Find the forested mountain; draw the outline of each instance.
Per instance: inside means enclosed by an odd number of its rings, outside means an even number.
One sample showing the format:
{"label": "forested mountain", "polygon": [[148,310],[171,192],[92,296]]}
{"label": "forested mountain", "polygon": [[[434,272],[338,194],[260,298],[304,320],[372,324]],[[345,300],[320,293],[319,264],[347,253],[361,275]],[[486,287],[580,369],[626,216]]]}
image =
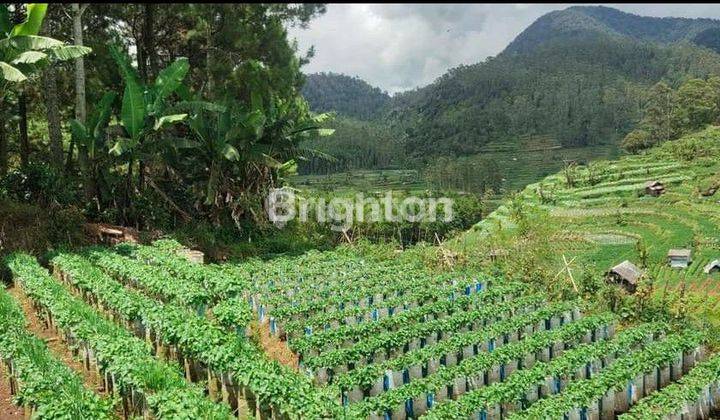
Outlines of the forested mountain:
{"label": "forested mountain", "polygon": [[[713,51],[720,45],[720,21],[709,19],[661,18],[636,16],[610,8],[576,6],[544,15],[526,29],[499,55],[473,65],[465,65],[451,70],[428,86],[394,96],[381,120],[402,143],[409,158],[418,167],[435,164],[438,156],[488,155],[500,145],[505,149],[517,145],[515,152],[522,155],[524,147],[533,149],[532,138],[542,139],[542,147],[581,148],[602,145],[615,149],[626,134],[637,126],[651,86],[661,81],[674,88],[689,79],[720,75],[720,55]],[[327,104],[336,103],[334,110],[350,116],[347,110],[359,106],[346,103],[356,97],[346,95],[324,100],[318,111],[327,111]],[[333,84],[317,86],[322,79],[314,78],[312,87],[313,95],[327,97],[337,88]]]}
{"label": "forested mountain", "polygon": [[692,40],[706,30],[718,28],[719,21],[711,19],[663,18],[640,16],[620,11],[612,8],[601,6],[575,6],[559,11],[554,11],[544,15],[538,19],[510,43],[503,53],[506,54],[528,52],[549,41],[557,40],[582,39],[593,39],[599,36],[609,36],[631,40],[664,43],[669,43]]}
{"label": "forested mountain", "polygon": [[582,147],[606,143],[615,144],[637,124],[647,88],[662,80],[673,86],[686,79],[720,74],[720,55],[690,42],[701,34],[720,26],[720,22],[708,19],[685,19],[640,17],[604,7],[573,7],[550,13],[540,18],[516,38],[501,54],[482,63],[455,68],[428,86],[396,96],[392,111],[407,137],[406,150],[419,158],[436,155],[462,155],[480,153],[486,144],[508,141],[523,135],[550,135],[566,147]]}
{"label": "forested mountain", "polygon": [[346,116],[365,120],[378,117],[386,111],[385,107],[390,101],[390,96],[385,92],[371,85],[359,78],[335,73],[319,73],[308,75],[302,90],[302,93],[314,111],[319,112],[335,111]]}

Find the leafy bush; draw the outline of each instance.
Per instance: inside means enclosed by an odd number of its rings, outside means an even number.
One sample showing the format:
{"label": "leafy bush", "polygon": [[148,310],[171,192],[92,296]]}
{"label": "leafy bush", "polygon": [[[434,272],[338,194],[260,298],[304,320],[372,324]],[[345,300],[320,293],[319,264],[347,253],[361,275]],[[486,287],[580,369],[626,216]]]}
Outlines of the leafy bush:
{"label": "leafy bush", "polygon": [[49,165],[42,163],[31,163],[25,167],[12,170],[0,180],[0,195],[19,202],[39,204],[43,207],[54,203],[62,205],[75,204],[79,198],[71,183],[59,176]]}
{"label": "leafy bush", "polygon": [[660,148],[660,153],[668,154],[675,158],[686,162],[701,159],[708,159],[720,157],[720,127],[708,127],[707,129],[685,136],[676,141],[664,143]]}

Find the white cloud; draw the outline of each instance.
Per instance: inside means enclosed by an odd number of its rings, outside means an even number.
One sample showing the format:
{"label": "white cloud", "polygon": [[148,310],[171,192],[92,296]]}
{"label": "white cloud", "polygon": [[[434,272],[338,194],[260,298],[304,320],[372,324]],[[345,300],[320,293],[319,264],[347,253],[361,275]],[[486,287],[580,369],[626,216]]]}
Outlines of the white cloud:
{"label": "white cloud", "polygon": [[[393,93],[428,84],[451,68],[463,64],[474,64],[497,54],[524,29],[543,14],[570,6],[561,4],[414,4],[328,4],[326,14],[311,22],[308,29],[290,28],[290,36],[296,38],[302,52],[314,45],[317,54],[303,70],[308,73],[330,71],[358,76],[372,84]],[[700,4],[607,4],[621,10],[642,15],[720,18],[720,5]]]}

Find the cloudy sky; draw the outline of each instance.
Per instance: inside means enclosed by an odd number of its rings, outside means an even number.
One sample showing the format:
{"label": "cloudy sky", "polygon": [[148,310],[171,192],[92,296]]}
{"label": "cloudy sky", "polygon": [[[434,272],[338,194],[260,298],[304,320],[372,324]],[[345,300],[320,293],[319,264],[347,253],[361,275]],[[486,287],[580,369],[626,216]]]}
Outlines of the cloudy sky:
{"label": "cloudy sky", "polygon": [[[451,68],[463,64],[472,64],[499,53],[511,40],[536,19],[547,12],[568,7],[562,4],[369,4],[328,4],[326,14],[312,21],[307,29],[290,28],[290,36],[296,38],[302,52],[314,45],[316,52],[315,57],[303,70],[308,73],[331,71],[360,77],[372,84],[392,93],[426,85]],[[720,5],[702,4],[606,4],[628,12],[651,16],[705,17],[720,18]]]}

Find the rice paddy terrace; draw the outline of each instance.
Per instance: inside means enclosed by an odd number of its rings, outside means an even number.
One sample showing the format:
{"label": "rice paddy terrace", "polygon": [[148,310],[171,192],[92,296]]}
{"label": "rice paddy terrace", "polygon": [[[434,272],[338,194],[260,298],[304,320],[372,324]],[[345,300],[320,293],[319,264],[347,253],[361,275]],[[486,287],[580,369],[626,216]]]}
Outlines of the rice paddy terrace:
{"label": "rice paddy terrace", "polygon": [[[555,268],[561,269],[562,255],[573,261],[572,268],[579,274],[589,272],[599,275],[624,260],[629,260],[640,266],[644,265],[640,249],[646,249],[645,273],[652,280],[658,293],[680,292],[683,288],[698,297],[697,308],[714,321],[720,320],[720,276],[716,273],[706,273],[704,269],[708,263],[720,257],[720,193],[713,193],[720,184],[720,129],[711,127],[704,131],[669,143],[645,155],[625,157],[614,161],[596,162],[590,167],[579,167],[574,171],[575,185],[569,188],[565,174],[561,172],[529,186],[521,192],[522,201],[526,206],[542,213],[543,224],[549,232]],[[513,232],[517,231],[517,223],[513,220],[510,201],[455,243],[462,249],[480,248],[487,243],[512,247]],[[687,269],[672,269],[667,262],[668,250],[682,248],[692,250],[692,262]],[[664,184],[666,192],[657,198],[643,193],[647,181],[658,181]],[[509,241],[497,240],[504,234]]]}
{"label": "rice paddy terrace", "polygon": [[[416,260],[399,256],[379,258],[347,249],[231,265],[193,264],[179,254],[175,243],[159,242],[152,246],[126,245],[53,255],[47,269],[25,254],[7,258],[15,286],[0,293],[0,354],[4,363],[3,381],[9,381],[16,402],[38,418],[235,418],[320,418],[537,419],[542,418],[609,419],[623,413],[628,418],[661,418],[689,411],[707,419],[714,401],[719,401],[720,357],[708,354],[703,334],[655,322],[620,328],[614,313],[586,313],[580,301],[553,301],[517,279],[490,277],[471,271],[433,273]],[[59,339],[46,342],[35,337],[41,331],[54,331]]]}

